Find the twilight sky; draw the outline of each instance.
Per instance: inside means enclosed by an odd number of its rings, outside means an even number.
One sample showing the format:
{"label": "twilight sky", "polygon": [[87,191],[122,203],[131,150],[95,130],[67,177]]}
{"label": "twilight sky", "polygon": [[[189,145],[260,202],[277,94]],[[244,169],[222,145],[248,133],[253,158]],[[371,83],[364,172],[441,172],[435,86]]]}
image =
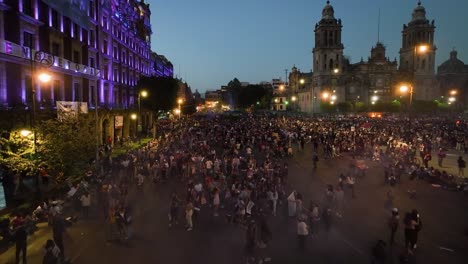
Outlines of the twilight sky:
{"label": "twilight sky", "polygon": [[[194,92],[196,88],[201,92],[218,89],[236,77],[241,81],[256,83],[280,77],[285,78],[285,69],[290,70],[294,64],[303,72],[311,71],[312,51],[314,44],[314,26],[321,18],[321,12],[327,0],[145,0],[150,3],[153,32],[151,49],[166,56],[174,65],[174,73],[188,82]],[[370,53],[370,49],[377,41],[377,32],[378,10],[381,9],[381,29],[380,38],[387,48],[387,56],[392,59],[399,56],[398,52],[401,45],[401,34],[402,26],[410,21],[412,10],[417,6],[417,0],[331,0],[337,18],[341,18],[343,23],[342,41],[345,47],[344,53],[351,58],[352,63],[358,62],[362,57],[366,60]],[[455,47],[461,60],[468,64],[468,36],[466,29],[468,22],[466,15],[468,8],[468,0],[421,0],[429,20],[435,19],[436,29],[435,42],[438,49],[436,55],[436,66],[449,58],[449,52]]]}

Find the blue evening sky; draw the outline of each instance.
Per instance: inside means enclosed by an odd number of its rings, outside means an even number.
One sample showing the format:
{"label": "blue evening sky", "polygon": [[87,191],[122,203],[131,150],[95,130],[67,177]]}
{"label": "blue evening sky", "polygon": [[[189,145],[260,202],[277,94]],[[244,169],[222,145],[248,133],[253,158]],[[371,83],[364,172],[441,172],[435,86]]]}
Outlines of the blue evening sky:
{"label": "blue evening sky", "polygon": [[[188,82],[194,92],[196,88],[201,92],[218,89],[236,77],[241,81],[256,83],[280,77],[284,79],[286,69],[290,70],[294,64],[303,72],[311,71],[312,51],[314,44],[314,26],[321,18],[321,12],[327,0],[145,0],[150,3],[153,33],[152,40],[152,49],[168,58],[174,65],[174,73]],[[342,41],[345,47],[344,53],[350,57],[353,63],[369,57],[371,48],[377,41],[377,32],[378,10],[381,9],[381,31],[380,38],[387,48],[387,56],[392,59],[399,58],[398,52],[401,45],[401,34],[402,26],[410,21],[412,10],[417,6],[417,0],[331,0],[337,18],[341,18],[343,23]],[[450,51],[455,47],[458,51],[459,58],[468,64],[468,19],[465,14],[468,9],[468,0],[422,0],[429,20],[435,19],[436,28],[435,41],[437,47],[436,66],[448,59]]]}

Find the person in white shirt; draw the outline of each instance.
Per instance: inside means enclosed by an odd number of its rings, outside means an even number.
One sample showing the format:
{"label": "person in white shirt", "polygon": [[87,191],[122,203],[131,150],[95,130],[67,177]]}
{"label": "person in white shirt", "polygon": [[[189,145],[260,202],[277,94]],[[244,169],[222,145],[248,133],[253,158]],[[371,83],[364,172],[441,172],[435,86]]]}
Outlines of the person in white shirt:
{"label": "person in white shirt", "polygon": [[298,244],[300,250],[304,250],[305,249],[306,239],[309,233],[309,228],[305,222],[304,218],[299,216],[297,226]]}

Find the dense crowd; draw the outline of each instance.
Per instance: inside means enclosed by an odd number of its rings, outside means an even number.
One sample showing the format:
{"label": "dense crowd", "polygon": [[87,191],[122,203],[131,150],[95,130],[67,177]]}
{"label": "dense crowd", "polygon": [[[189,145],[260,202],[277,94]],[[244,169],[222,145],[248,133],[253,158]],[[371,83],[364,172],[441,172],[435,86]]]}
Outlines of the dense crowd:
{"label": "dense crowd", "polygon": [[[132,236],[132,205],[128,200],[129,190],[134,186],[142,190],[146,184],[163,184],[168,181],[178,181],[185,186],[185,193],[174,192],[167,207],[169,228],[182,224],[188,232],[196,228],[194,219],[202,208],[210,208],[214,217],[224,217],[228,223],[235,223],[245,228],[248,261],[255,261],[257,248],[265,248],[272,237],[272,233],[266,220],[268,214],[277,216],[279,204],[287,204],[288,215],[297,219],[298,248],[305,249],[306,237],[322,228],[329,231],[334,218],[341,217],[346,191],[353,198],[357,196],[354,190],[355,179],[364,176],[367,166],[365,160],[372,160],[381,163],[385,183],[392,186],[397,185],[403,175],[426,180],[435,185],[449,187],[458,185],[457,176],[464,176],[465,161],[461,155],[458,160],[458,175],[450,175],[442,167],[447,152],[453,149],[466,154],[468,150],[467,124],[462,121],[434,119],[418,119],[409,127],[400,119],[342,118],[316,119],[256,116],[249,116],[235,119],[215,116],[189,118],[163,124],[158,127],[159,138],[151,141],[144,147],[115,159],[109,154],[106,160],[107,178],[90,172],[80,184],[70,183],[67,199],[83,210],[83,217],[87,217],[92,195],[108,224],[108,238],[126,241]],[[312,151],[313,169],[323,159],[338,159],[344,155],[352,157],[349,170],[338,177],[337,182],[327,186],[323,200],[304,204],[303,196],[288,185],[288,159],[299,151]],[[63,238],[66,223],[58,199],[53,199],[48,203],[40,204],[33,215],[38,218],[47,214],[56,235],[46,246],[48,255],[64,257]],[[423,225],[418,210],[412,210],[405,214],[403,221],[407,250],[404,259],[409,260],[413,250],[417,247],[418,233]],[[389,191],[388,198],[390,244],[392,244],[400,222],[398,209],[392,205],[393,194]],[[381,261],[384,241],[379,241],[373,251],[375,261]],[[432,155],[437,155],[439,168],[430,167],[427,162],[432,159]],[[89,187],[90,182],[97,184],[97,191],[90,196]],[[18,241],[25,241],[18,231]],[[269,261],[266,257],[259,261]],[[21,252],[22,244],[17,252]]]}

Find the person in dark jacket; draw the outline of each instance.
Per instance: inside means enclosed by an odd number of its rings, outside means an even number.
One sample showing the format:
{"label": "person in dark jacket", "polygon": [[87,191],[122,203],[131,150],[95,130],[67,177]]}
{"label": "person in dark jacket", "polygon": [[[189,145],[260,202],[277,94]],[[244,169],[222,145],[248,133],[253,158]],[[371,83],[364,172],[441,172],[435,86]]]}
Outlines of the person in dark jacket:
{"label": "person in dark jacket", "polygon": [[16,231],[14,236],[16,244],[16,264],[20,263],[20,255],[22,252],[22,263],[25,264],[27,263],[27,233],[26,229],[24,225],[18,227]]}
{"label": "person in dark jacket", "polygon": [[45,250],[46,252],[43,258],[43,264],[57,264],[59,263],[59,259],[60,251],[56,245],[53,240],[50,239],[46,241]]}

